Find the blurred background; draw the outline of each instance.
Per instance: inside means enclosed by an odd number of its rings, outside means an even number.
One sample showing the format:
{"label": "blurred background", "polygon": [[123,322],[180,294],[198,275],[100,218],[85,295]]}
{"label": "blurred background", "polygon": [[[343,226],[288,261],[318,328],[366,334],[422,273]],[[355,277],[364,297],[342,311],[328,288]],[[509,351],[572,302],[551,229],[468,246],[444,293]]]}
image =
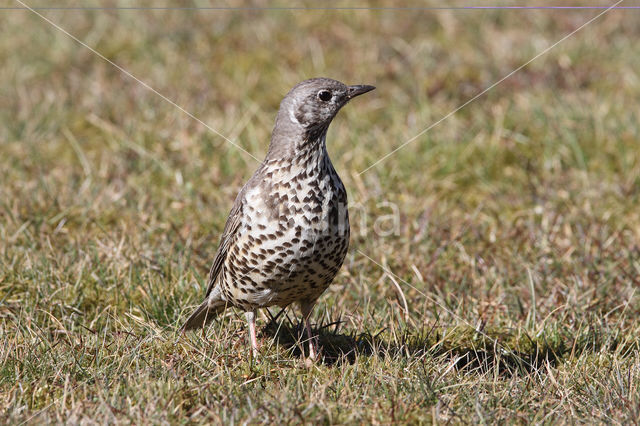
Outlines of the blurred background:
{"label": "blurred background", "polygon": [[[396,328],[410,330],[458,325],[547,338],[560,353],[584,336],[584,346],[603,347],[612,339],[637,342],[639,263],[640,124],[640,9],[627,9],[608,12],[372,168],[368,167],[603,11],[599,9],[559,10],[450,9],[471,3],[405,2],[399,10],[394,2],[331,2],[339,10],[270,8],[271,2],[56,2],[57,9],[37,9],[44,16],[261,160],[265,153],[279,102],[293,85],[307,78],[325,76],[351,84],[373,84],[377,90],[344,108],[328,131],[328,151],[346,186],[355,217],[350,255],[332,287],[322,298],[314,316],[319,323],[343,315],[345,333],[369,333]],[[3,350],[5,407],[14,419],[46,406],[60,388],[43,379],[61,367],[54,361],[41,363],[41,340],[63,360],[65,344],[50,348],[63,335],[72,346],[83,340],[106,352],[103,339],[113,339],[122,356],[138,356],[119,333],[169,335],[203,294],[205,277],[233,199],[258,162],[34,13],[14,2],[2,1],[0,13],[0,294],[1,335],[10,345]],[[393,213],[399,216],[397,232],[384,236],[372,228],[377,218]],[[22,403],[14,385],[21,383],[45,395],[26,404],[28,411],[10,411]],[[243,352],[243,326],[231,317],[228,329]],[[90,394],[92,389],[72,366],[69,374]],[[514,6],[522,2],[481,2],[473,6]],[[538,1],[539,6],[575,5],[567,1]],[[403,289],[409,313],[393,282],[394,278]],[[77,362],[83,369],[102,368],[86,360]],[[52,7],[40,1],[25,1],[30,6]],[[638,2],[626,1],[620,6],[640,6]],[[625,410],[610,402],[620,417]],[[366,256],[393,272],[395,278]],[[316,6],[301,1],[295,7]]]}

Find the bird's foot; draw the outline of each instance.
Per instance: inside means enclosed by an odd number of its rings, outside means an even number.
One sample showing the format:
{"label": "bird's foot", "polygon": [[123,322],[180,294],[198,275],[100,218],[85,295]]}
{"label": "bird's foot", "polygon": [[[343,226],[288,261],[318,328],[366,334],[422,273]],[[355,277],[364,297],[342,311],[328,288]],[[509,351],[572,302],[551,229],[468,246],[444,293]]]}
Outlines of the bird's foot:
{"label": "bird's foot", "polygon": [[317,342],[315,336],[309,340],[309,352],[308,357],[305,358],[305,366],[310,367],[316,363],[321,359],[320,353]]}

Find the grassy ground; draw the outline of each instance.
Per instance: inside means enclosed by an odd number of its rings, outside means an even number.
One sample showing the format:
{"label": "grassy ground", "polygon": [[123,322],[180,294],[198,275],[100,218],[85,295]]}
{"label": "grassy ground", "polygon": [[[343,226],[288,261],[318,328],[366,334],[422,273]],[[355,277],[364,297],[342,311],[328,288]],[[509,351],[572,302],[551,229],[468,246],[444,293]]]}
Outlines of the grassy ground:
{"label": "grassy ground", "polygon": [[329,150],[349,192],[354,222],[350,254],[330,290],[321,299],[314,316],[326,361],[304,369],[296,339],[297,312],[289,310],[272,322],[264,311],[259,318],[263,347],[259,362],[251,359],[242,315],[232,311],[205,332],[180,336],[176,329],[203,295],[204,279],[234,195],[257,165],[253,159],[28,11],[2,10],[0,22],[0,421],[9,423],[64,422],[325,422],[578,422],[629,423],[640,418],[640,294],[640,147],[639,11],[611,11],[375,167],[359,175],[363,169],[597,14],[592,11],[41,11],[51,19],[261,159],[264,153],[280,98],[298,80],[324,75],[352,83],[376,84],[378,90],[347,106],[329,131]]}

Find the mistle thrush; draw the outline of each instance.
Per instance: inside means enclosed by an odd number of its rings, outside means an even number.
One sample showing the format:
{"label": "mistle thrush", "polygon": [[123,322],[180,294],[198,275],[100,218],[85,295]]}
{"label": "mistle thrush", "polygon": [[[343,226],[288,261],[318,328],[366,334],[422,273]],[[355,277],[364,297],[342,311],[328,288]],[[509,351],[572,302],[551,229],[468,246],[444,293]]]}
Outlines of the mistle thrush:
{"label": "mistle thrush", "polygon": [[350,232],[346,191],[328,155],[326,147],[326,134],[331,121],[342,107],[355,97],[373,90],[374,86],[362,85],[349,86],[329,78],[316,78],[300,82],[285,96],[280,105],[266,158],[238,194],[226,223],[210,272],[205,300],[185,322],[182,331],[201,327],[227,307],[235,307],[245,311],[249,327],[251,343],[254,353],[258,349],[255,326],[256,309],[277,305],[283,307],[295,302],[300,304],[309,345],[310,358],[315,358],[315,345],[309,324],[309,317],[316,300],[329,286],[342,264],[348,248]]}

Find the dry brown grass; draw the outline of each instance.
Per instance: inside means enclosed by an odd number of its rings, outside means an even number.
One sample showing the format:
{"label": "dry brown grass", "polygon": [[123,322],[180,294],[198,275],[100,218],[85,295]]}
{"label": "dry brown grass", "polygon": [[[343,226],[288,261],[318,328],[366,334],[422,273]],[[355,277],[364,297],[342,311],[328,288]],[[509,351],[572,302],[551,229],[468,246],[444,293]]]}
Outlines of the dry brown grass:
{"label": "dry brown grass", "polygon": [[[379,423],[400,422],[629,423],[640,418],[639,294],[640,98],[637,11],[612,11],[364,175],[358,172],[593,16],[596,11],[42,11],[45,15],[260,158],[264,154],[279,99],[297,81],[321,74],[351,83],[376,84],[377,92],[342,111],[329,133],[329,150],[349,192],[354,220],[352,250],[334,285],[321,300],[314,317],[327,361],[309,369],[301,368],[293,311],[270,323],[266,314],[260,317],[264,350],[259,364],[250,359],[243,318],[232,311],[203,334],[177,335],[176,328],[202,296],[205,275],[232,200],[257,163],[27,10],[0,11],[0,270],[0,418],[5,422],[172,422]],[[393,203],[399,210],[399,232],[382,237],[373,224],[392,210],[382,202]],[[410,311],[406,313],[394,281],[401,287]]]}

